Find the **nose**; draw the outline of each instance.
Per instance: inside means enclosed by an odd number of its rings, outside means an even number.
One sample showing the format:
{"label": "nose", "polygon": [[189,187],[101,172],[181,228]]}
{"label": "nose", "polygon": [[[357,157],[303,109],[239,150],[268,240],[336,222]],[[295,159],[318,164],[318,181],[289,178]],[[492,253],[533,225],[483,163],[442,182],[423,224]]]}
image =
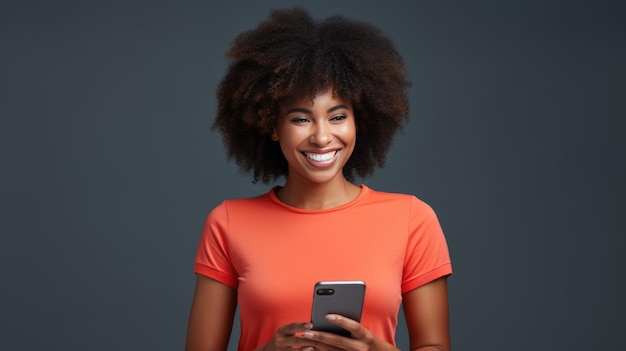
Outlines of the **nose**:
{"label": "nose", "polygon": [[324,146],[328,144],[332,141],[332,132],[330,127],[325,123],[320,123],[315,125],[314,129],[311,135],[311,142],[317,145]]}

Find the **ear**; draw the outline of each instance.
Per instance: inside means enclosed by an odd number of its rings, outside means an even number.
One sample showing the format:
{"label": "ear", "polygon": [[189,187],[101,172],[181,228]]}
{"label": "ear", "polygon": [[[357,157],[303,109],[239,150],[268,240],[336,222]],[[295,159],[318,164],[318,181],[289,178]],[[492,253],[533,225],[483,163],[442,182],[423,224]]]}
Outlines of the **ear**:
{"label": "ear", "polygon": [[278,136],[275,128],[274,128],[271,134],[271,139],[274,141],[278,141]]}

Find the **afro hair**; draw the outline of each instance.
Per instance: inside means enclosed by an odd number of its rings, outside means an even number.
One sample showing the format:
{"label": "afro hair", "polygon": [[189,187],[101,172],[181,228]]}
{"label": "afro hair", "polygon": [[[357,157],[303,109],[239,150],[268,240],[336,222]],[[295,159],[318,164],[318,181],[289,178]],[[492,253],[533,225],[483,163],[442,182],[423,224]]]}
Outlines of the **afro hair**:
{"label": "afro hair", "polygon": [[229,159],[234,159],[244,173],[252,173],[254,182],[268,183],[288,174],[288,166],[278,144],[269,137],[276,124],[280,106],[287,101],[307,97],[314,99],[316,95],[330,88],[342,98],[352,102],[357,128],[357,140],[353,153],[343,169],[345,177],[352,181],[356,175],[363,178],[372,174],[376,167],[382,167],[394,135],[408,120],[409,107],[406,90],[409,86],[403,61],[391,40],[382,33],[380,29],[368,23],[351,20],[341,16],[334,16],[317,22],[302,8],[284,10],[273,10],[268,19],[260,23],[255,29],[244,32],[237,36],[226,56],[232,62],[218,88],[218,110],[212,129],[221,132]]}

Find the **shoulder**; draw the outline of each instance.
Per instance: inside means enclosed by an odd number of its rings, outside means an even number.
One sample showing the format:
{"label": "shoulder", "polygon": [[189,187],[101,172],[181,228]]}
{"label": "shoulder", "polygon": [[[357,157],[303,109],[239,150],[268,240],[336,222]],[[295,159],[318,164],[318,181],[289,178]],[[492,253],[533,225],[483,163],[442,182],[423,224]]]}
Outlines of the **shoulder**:
{"label": "shoulder", "polygon": [[229,210],[244,209],[248,209],[257,207],[262,206],[267,206],[267,202],[272,202],[270,196],[269,192],[257,196],[246,198],[228,199],[223,201],[218,207],[222,207]]}
{"label": "shoulder", "polygon": [[208,216],[208,220],[223,220],[232,216],[236,216],[239,214],[250,213],[262,208],[266,208],[272,201],[270,197],[270,192],[264,194],[247,198],[239,198],[223,200],[223,201],[209,212]]}
{"label": "shoulder", "polygon": [[370,193],[367,202],[376,207],[376,211],[386,218],[395,218],[401,220],[407,220],[412,223],[411,226],[418,226],[423,223],[438,223],[437,215],[431,206],[423,200],[412,194],[378,191],[369,189]]}
{"label": "shoulder", "polygon": [[425,211],[430,212],[434,210],[424,201],[412,194],[379,191],[368,188],[369,193],[368,200],[372,202],[385,204],[389,206],[395,206],[399,209],[403,208],[412,211],[420,212]]}

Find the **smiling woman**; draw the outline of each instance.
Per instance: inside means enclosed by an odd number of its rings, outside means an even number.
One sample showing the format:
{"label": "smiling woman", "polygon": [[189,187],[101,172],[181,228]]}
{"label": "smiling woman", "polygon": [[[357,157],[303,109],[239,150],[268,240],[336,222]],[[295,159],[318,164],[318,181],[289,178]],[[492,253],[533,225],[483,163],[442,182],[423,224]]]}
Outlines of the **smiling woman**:
{"label": "smiling woman", "polygon": [[[405,90],[408,85],[402,60],[391,41],[374,26],[336,16],[317,23],[302,9],[276,11],[256,28],[237,37],[227,56],[233,60],[218,92],[219,109],[214,126],[222,135],[229,156],[235,159],[243,172],[253,172],[253,180],[268,183],[284,177],[284,183],[257,197],[224,201],[208,215],[195,260],[197,282],[188,327],[187,350],[226,350],[236,307],[240,310],[241,334],[239,350],[278,350],[300,348],[304,351],[319,350],[396,350],[394,340],[399,308],[403,304],[412,350],[448,350],[450,344],[446,277],[452,272],[446,241],[434,211],[413,195],[378,192],[362,184],[353,184],[354,176],[366,177],[383,164],[394,134],[401,128],[408,115],[408,105]],[[310,323],[313,289],[318,281],[363,281],[367,285],[360,321],[333,313],[326,316],[328,321],[350,332],[350,337],[318,330]]]}
{"label": "smiling woman", "polygon": [[[348,198],[344,199],[333,199],[341,203],[346,202],[355,197],[359,190],[356,186],[346,182],[343,175],[343,169],[353,152],[356,140],[356,129],[352,104],[336,96],[333,89],[329,89],[315,97],[312,101],[306,98],[284,106],[271,137],[273,141],[278,141],[281,150],[288,164],[288,174],[287,181],[283,187],[276,190],[276,195],[284,202],[292,206],[299,207],[297,203],[286,197],[290,194],[296,194],[295,190],[316,185],[337,186],[347,185],[351,190],[347,192]],[[325,203],[319,206],[327,206],[331,204]]]}
{"label": "smiling woman", "polygon": [[403,62],[390,39],[384,36],[378,28],[367,23],[351,21],[339,16],[331,17],[318,24],[303,9],[273,11],[267,20],[254,29],[239,35],[227,55],[232,61],[217,94],[219,108],[213,127],[222,133],[228,156],[234,159],[244,172],[252,172],[254,181],[269,183],[287,175],[287,163],[278,146],[269,136],[273,132],[280,109],[297,101],[312,100],[320,93],[331,89],[334,96],[352,104],[359,136],[353,154],[343,170],[347,180],[353,180],[355,175],[366,177],[372,174],[375,168],[383,165],[394,135],[408,119],[409,106],[405,90],[409,85]]}

